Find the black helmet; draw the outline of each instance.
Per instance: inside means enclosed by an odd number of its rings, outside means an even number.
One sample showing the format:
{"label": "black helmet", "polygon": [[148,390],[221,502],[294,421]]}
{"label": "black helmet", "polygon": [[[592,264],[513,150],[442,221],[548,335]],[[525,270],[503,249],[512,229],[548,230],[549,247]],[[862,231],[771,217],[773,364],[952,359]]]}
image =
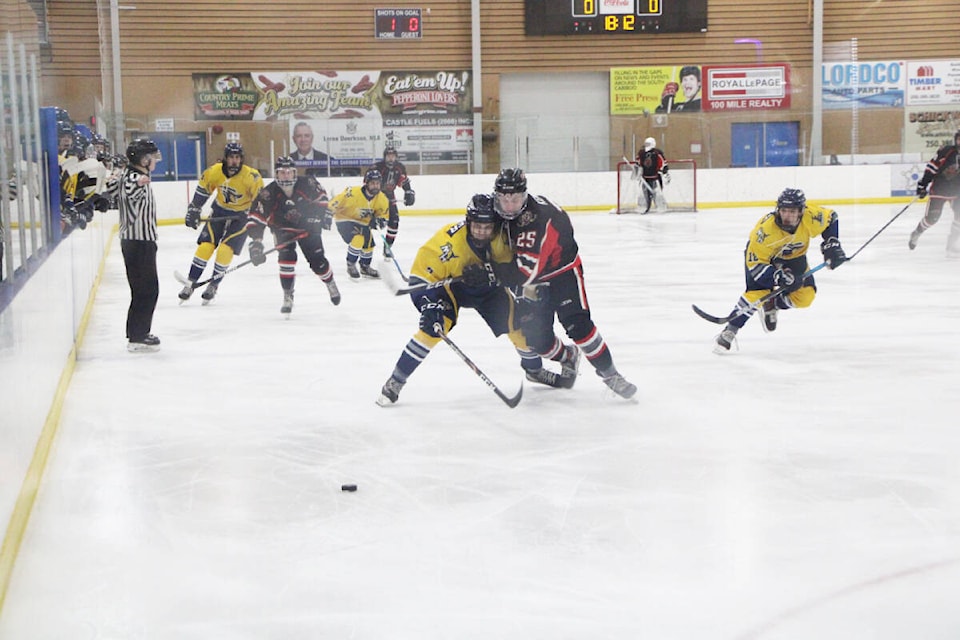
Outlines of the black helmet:
{"label": "black helmet", "polygon": [[[244,153],[242,145],[237,142],[230,142],[225,145],[222,162],[222,169],[224,174],[228,177],[232,177],[238,173],[243,165],[244,157]],[[239,166],[233,167],[228,166],[226,161],[228,157],[233,155],[239,155],[241,162]]]}
{"label": "black helmet", "polygon": [[[392,167],[395,163],[397,159],[397,150],[392,147],[385,147],[383,154],[383,161],[388,167]],[[388,160],[387,158],[388,154],[393,156],[392,160]]]}
{"label": "black helmet", "polygon": [[476,194],[472,198],[466,209],[466,222],[493,223],[498,222],[499,218],[496,213],[494,204],[495,198],[488,194]]}
{"label": "black helmet", "polygon": [[495,181],[495,191],[498,193],[513,193],[526,192],[527,188],[527,181],[524,172],[518,168],[507,168],[500,171]]}
{"label": "black helmet", "polygon": [[789,233],[793,233],[797,230],[799,223],[792,225],[785,225],[780,214],[780,210],[786,207],[799,209],[802,216],[806,203],[805,193],[801,189],[785,188],[777,199],[777,208],[775,214],[775,221],[780,228]]}
{"label": "black helmet", "polygon": [[370,169],[365,173],[363,181],[365,185],[369,182],[374,180],[378,181],[382,181],[382,176],[380,172],[376,169]]}
{"label": "black helmet", "polygon": [[276,159],[274,165],[274,176],[278,185],[282,187],[291,187],[295,185],[296,181],[296,174],[295,172],[294,177],[292,180],[287,179],[281,180],[278,173],[280,169],[292,169],[296,172],[297,166],[293,159],[288,156],[281,156]]}
{"label": "black helmet", "polygon": [[159,153],[159,148],[152,139],[144,138],[142,139],[136,139],[129,144],[126,151],[126,157],[129,163],[139,167],[143,167],[143,157],[150,154]]}

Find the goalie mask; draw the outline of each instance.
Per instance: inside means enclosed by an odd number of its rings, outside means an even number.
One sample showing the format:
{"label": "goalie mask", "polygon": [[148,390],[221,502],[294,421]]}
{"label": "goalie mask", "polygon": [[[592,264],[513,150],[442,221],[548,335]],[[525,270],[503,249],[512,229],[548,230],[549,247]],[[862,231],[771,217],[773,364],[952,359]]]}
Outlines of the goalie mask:
{"label": "goalie mask", "polygon": [[243,148],[240,143],[234,142],[230,142],[225,145],[222,163],[222,169],[225,176],[230,178],[238,174],[242,167],[244,159],[244,153]]}
{"label": "goalie mask", "polygon": [[804,192],[799,189],[786,188],[780,195],[777,200],[777,206],[775,214],[775,221],[780,228],[789,233],[795,233],[798,227],[806,205],[806,200]]}
{"label": "goalie mask", "polygon": [[466,221],[469,239],[476,244],[483,246],[487,245],[496,233],[499,217],[495,209],[495,198],[488,194],[478,194],[473,196],[466,210]]}
{"label": "goalie mask", "polygon": [[274,167],[274,177],[276,182],[285,192],[289,193],[296,183],[297,177],[297,168],[293,159],[288,156],[283,156],[276,159]]}
{"label": "goalie mask", "polygon": [[381,190],[382,175],[377,169],[370,169],[364,174],[363,188],[366,193],[368,198],[372,198],[378,194]]}
{"label": "goalie mask", "polygon": [[649,151],[656,146],[656,140],[652,137],[647,137],[644,142],[644,147],[645,151]]}
{"label": "goalie mask", "polygon": [[525,207],[527,198],[527,182],[524,172],[518,168],[501,169],[495,181],[495,195],[494,206],[497,213],[505,220],[512,220],[518,217]]}

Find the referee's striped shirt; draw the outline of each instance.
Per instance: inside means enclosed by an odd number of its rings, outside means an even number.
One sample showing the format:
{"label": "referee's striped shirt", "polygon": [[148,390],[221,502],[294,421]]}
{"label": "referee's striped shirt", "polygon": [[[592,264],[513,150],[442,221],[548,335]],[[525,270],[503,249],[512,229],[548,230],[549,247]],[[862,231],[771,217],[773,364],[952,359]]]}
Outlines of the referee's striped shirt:
{"label": "referee's striped shirt", "polygon": [[138,180],[145,174],[131,167],[127,167],[120,180],[118,197],[120,220],[119,236],[121,240],[157,241],[157,207],[150,183],[139,185]]}

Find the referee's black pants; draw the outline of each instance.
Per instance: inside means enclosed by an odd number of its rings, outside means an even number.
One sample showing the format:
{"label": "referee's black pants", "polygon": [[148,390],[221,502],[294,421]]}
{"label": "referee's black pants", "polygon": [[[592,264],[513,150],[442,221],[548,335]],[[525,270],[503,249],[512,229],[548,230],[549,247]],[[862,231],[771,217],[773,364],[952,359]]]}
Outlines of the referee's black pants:
{"label": "referee's black pants", "polygon": [[128,281],[131,293],[131,300],[127,315],[126,336],[130,341],[141,341],[151,332],[152,320],[159,295],[159,284],[156,259],[157,249],[156,242],[148,241],[121,239],[121,247]]}

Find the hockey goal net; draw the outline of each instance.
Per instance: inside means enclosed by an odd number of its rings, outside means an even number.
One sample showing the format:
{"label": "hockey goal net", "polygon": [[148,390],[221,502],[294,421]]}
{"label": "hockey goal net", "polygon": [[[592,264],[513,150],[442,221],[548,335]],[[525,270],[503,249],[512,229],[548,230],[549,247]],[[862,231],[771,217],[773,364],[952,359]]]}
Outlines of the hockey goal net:
{"label": "hockey goal net", "polygon": [[[696,162],[691,159],[667,160],[670,180],[669,185],[665,177],[662,193],[656,193],[648,213],[697,211],[697,171]],[[617,201],[616,214],[642,213],[646,210],[645,185],[640,178],[639,166],[635,162],[620,161],[617,168]]]}

